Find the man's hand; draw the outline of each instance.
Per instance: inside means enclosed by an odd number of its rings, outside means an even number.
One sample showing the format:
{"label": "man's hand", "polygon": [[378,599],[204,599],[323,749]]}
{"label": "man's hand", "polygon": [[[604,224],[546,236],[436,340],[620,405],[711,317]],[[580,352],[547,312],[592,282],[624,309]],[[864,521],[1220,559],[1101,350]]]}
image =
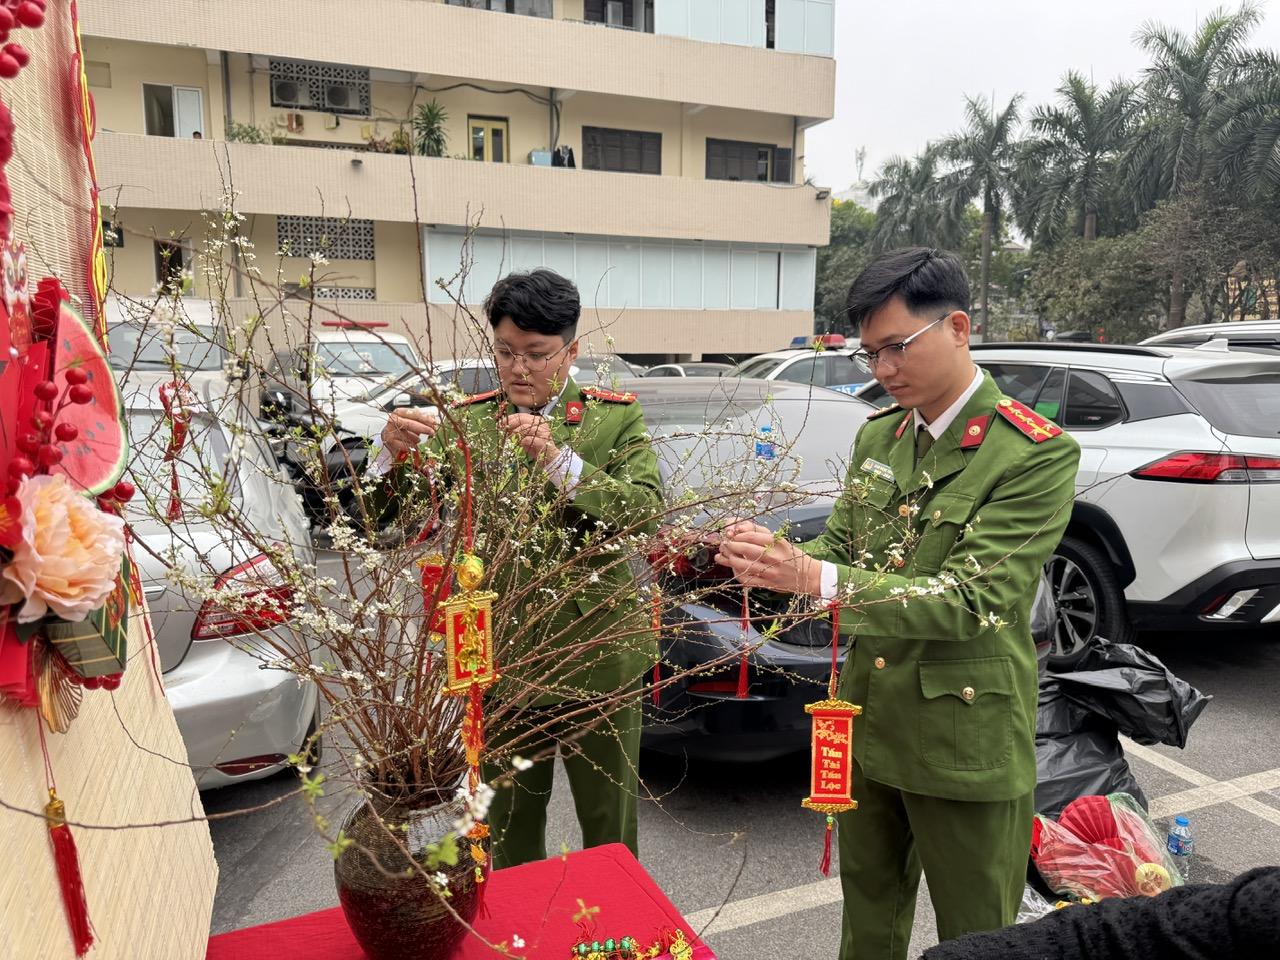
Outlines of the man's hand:
{"label": "man's hand", "polygon": [[498,421],[499,428],[516,440],[522,449],[541,466],[546,467],[560,457],[560,450],[552,441],[549,423],[546,418],[529,414],[518,413],[504,417]]}
{"label": "man's hand", "polygon": [[402,409],[391,413],[381,433],[382,444],[397,460],[413,450],[425,439],[429,439],[434,436],[439,426],[439,421],[433,413],[426,410]]}
{"label": "man's hand", "polygon": [[784,538],[780,538],[763,526],[749,521],[734,521],[727,526],[723,532],[716,561],[730,568],[742,584],[782,592],[816,597],[821,595],[821,563],[806,554]]}

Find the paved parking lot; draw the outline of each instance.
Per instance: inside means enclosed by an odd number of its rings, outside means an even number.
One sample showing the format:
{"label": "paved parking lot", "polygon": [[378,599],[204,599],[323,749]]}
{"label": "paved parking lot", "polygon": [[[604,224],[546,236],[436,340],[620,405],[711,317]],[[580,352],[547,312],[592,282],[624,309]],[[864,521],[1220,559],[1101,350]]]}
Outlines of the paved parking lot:
{"label": "paved parking lot", "polygon": [[[701,763],[690,767],[664,759],[647,758],[642,772],[653,798],[641,808],[641,853],[645,867],[724,960],[755,960],[768,955],[834,957],[840,920],[838,880],[824,880],[817,871],[822,839],[822,818],[799,807],[806,790],[807,759],[799,757],[763,765]],[[1280,864],[1280,712],[1275,709],[1275,691],[1280,685],[1280,630],[1229,636],[1187,635],[1145,641],[1177,674],[1215,697],[1194,727],[1186,750],[1129,746],[1130,760],[1161,824],[1180,813],[1190,816],[1197,842],[1197,876],[1205,880],[1220,881],[1257,865]],[[263,811],[212,824],[220,871],[213,930],[219,932],[335,905],[331,861],[311,829],[302,803],[292,800]],[[210,812],[253,806],[293,789],[287,776],[208,794],[205,803]],[[563,776],[559,777],[548,830],[548,849],[580,842]],[[917,951],[935,942],[931,909],[922,889],[912,950]],[[339,811],[351,801],[334,798]]]}

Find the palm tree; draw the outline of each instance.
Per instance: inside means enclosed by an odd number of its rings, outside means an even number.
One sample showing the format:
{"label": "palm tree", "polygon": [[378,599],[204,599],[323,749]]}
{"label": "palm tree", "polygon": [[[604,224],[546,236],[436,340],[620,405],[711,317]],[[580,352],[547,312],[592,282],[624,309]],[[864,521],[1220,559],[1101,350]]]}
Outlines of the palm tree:
{"label": "palm tree", "polygon": [[1020,93],[1014,96],[1002,111],[996,112],[994,100],[966,97],[966,124],[964,129],[946,138],[939,146],[940,153],[953,167],[942,179],[941,190],[948,204],[950,219],[959,220],[965,208],[976,201],[980,202],[982,213],[981,258],[981,321],[984,326],[988,323],[991,254],[993,239],[998,235],[1004,210],[1017,190],[1016,177],[1019,145],[1016,139],[1019,107],[1022,97]]}
{"label": "palm tree", "polygon": [[1021,230],[1037,240],[1052,242],[1061,238],[1068,230],[1081,229],[1085,240],[1092,241],[1098,236],[1098,215],[1109,194],[1116,172],[1116,161],[1128,135],[1136,103],[1134,85],[1117,80],[1103,93],[1094,83],[1072,70],[1058,89],[1059,105],[1037,107],[1028,122],[1033,136],[1023,144],[1019,161],[1019,193],[1017,206]]}
{"label": "palm tree", "polygon": [[939,193],[940,159],[936,148],[931,146],[912,160],[895,155],[883,164],[876,179],[869,186],[869,194],[879,201],[876,210],[876,222],[870,240],[871,249],[878,251],[909,245],[954,246],[960,239],[959,222],[950,218],[948,209]]}
{"label": "palm tree", "polygon": [[1246,200],[1259,200],[1268,189],[1280,192],[1280,56],[1270,52],[1260,52],[1248,59],[1245,76],[1241,77],[1225,98],[1209,115],[1208,122],[1213,134],[1212,171],[1219,184],[1229,192]]}
{"label": "palm tree", "polygon": [[[1248,77],[1254,58],[1244,46],[1262,17],[1261,9],[1251,0],[1246,0],[1236,13],[1214,10],[1197,28],[1193,36],[1151,21],[1137,32],[1137,44],[1152,56],[1152,64],[1144,72],[1145,114],[1123,159],[1124,175],[1139,210],[1149,209],[1161,200],[1181,198],[1207,175],[1206,162],[1213,156],[1214,144],[1209,119],[1238,91],[1237,83]],[[1170,328],[1181,326],[1185,319],[1186,297],[1179,244],[1175,239],[1168,322]]]}

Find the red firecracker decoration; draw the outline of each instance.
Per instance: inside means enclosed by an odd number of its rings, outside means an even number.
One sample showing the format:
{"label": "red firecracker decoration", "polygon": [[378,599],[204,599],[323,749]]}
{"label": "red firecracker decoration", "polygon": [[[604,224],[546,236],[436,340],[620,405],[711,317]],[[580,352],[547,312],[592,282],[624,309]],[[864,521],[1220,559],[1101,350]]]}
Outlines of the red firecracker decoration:
{"label": "red firecracker decoration", "polygon": [[[187,385],[179,381],[171,381],[160,387],[159,394],[165,417],[170,424],[170,440],[163,459],[171,464],[171,483],[167,519],[174,522],[182,517],[182,507],[177,462],[185,443],[190,421],[190,412],[187,405],[192,399]],[[78,387],[72,387],[73,392]]]}

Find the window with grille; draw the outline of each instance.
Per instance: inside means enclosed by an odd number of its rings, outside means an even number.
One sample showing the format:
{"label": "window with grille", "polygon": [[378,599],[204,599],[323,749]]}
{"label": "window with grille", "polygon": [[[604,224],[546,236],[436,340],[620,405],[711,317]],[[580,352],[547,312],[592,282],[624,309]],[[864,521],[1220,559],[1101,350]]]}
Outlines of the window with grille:
{"label": "window with grille", "polygon": [[277,238],[279,253],[284,256],[309,257],[318,254],[330,260],[373,260],[375,256],[374,229],[372,220],[283,215],[277,218]]}
{"label": "window with grille", "polygon": [[318,286],[314,288],[315,298],[322,299],[356,301],[354,300],[371,301],[376,300],[374,288],[347,286]]}
{"label": "window with grille", "polygon": [[593,127],[583,127],[583,169],[660,175],[661,167],[662,135],[658,133]]}
{"label": "window with grille", "polygon": [[706,178],[720,180],[788,182],[791,178],[791,150],[768,144],[760,144],[707,138],[706,147]]}
{"label": "window with grille", "polygon": [[269,62],[272,106],[288,109],[305,109],[337,114],[368,116],[371,112],[369,69],[272,58]]}

